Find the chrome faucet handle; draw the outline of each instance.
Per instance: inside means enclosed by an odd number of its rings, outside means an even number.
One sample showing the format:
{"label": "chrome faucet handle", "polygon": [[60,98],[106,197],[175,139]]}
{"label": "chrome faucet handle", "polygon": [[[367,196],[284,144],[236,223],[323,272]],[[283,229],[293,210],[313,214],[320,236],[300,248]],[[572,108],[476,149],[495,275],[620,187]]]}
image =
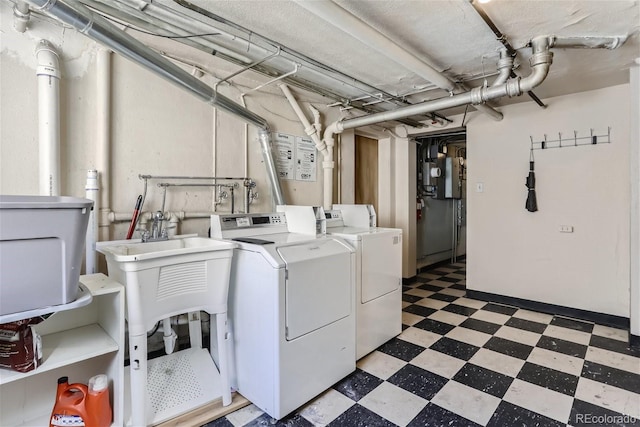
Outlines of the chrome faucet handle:
{"label": "chrome faucet handle", "polygon": [[135,231],[139,231],[141,234],[141,240],[143,243],[148,241],[150,236],[150,234],[149,230],[145,229],[139,229]]}

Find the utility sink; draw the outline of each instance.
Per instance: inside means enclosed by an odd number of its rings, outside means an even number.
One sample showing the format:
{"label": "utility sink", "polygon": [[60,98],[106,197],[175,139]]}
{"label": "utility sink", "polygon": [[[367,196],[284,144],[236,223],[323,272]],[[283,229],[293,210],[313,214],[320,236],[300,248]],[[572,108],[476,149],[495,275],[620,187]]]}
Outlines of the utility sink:
{"label": "utility sink", "polygon": [[181,237],[180,236],[167,240],[142,243],[138,240],[105,242],[101,242],[97,243],[97,250],[105,255],[107,259],[111,258],[114,262],[133,262],[154,259],[166,258],[167,265],[172,263],[172,259],[178,256],[182,255],[233,249],[234,245],[229,242],[215,240],[203,237],[191,236]]}
{"label": "utility sink", "polygon": [[[108,275],[125,286],[126,307],[129,339],[131,415],[132,425],[156,425],[202,405],[210,403],[221,396],[225,405],[231,403],[227,358],[227,304],[231,264],[235,243],[188,235],[175,237],[168,240],[148,242],[126,240],[96,243],[96,249],[106,256]],[[190,316],[191,348],[162,356],[147,365],[147,332],[159,321],[184,313],[197,313],[201,310],[215,316],[216,332],[210,334],[210,352],[218,347],[219,372],[214,363],[213,357],[192,340],[194,336],[202,337],[199,328],[193,333]],[[206,373],[204,384],[194,377],[181,383],[185,374],[196,375]],[[167,389],[175,390],[175,397],[167,398]]]}
{"label": "utility sink", "polygon": [[127,240],[98,242],[95,249],[105,255],[109,277],[123,284],[126,290],[127,314],[131,334],[133,329],[138,329],[137,333],[151,329],[157,321],[183,313],[202,310],[211,313],[226,312],[231,261],[236,245],[232,242],[221,241],[192,235],[174,237],[168,240],[143,243],[139,240]]}

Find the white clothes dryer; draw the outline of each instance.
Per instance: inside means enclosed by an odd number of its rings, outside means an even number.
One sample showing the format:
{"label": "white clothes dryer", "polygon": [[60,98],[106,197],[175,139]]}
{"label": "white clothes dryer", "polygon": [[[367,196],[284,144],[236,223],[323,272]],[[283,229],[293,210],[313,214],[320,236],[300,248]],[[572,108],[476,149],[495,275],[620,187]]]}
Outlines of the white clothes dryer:
{"label": "white clothes dryer", "polygon": [[280,419],[315,397],[355,370],[355,251],[342,239],[330,236],[289,233],[285,213],[211,215],[211,238],[232,240],[239,245],[234,251],[231,268],[228,310],[232,352],[230,359],[232,385],[245,397],[273,418]]}
{"label": "white clothes dryer", "polygon": [[[334,205],[334,210],[324,211],[320,208],[315,208],[314,212],[322,212],[326,219],[325,227],[327,235],[339,237],[348,242],[356,251],[356,361],[402,332],[402,229],[376,227],[376,214],[372,205]],[[307,210],[311,207],[284,205],[278,206],[278,210],[286,213],[290,231],[309,230],[316,226],[317,220]]]}
{"label": "white clothes dryer", "polygon": [[325,211],[327,235],[342,237],[356,249],[356,310],[357,314],[356,327],[357,343],[356,354],[358,360],[401,333],[402,329],[402,229],[376,227],[376,215],[372,205],[334,205],[332,210]]}

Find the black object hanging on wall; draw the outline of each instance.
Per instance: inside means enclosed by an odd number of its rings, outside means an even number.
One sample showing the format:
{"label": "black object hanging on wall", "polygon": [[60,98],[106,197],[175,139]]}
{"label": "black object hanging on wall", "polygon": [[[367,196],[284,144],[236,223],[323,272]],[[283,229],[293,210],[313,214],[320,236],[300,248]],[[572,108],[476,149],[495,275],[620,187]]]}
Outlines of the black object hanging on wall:
{"label": "black object hanging on wall", "polygon": [[525,184],[528,189],[528,193],[525,206],[529,212],[535,212],[538,210],[536,194],[535,189],[535,178],[534,165],[533,150],[530,150],[530,164],[529,173],[526,179],[526,183]]}

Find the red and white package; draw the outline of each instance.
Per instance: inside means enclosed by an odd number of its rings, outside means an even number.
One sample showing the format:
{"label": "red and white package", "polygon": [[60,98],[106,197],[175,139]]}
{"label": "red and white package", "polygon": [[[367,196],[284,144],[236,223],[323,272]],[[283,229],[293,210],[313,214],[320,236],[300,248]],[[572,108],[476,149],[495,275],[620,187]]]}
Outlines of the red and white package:
{"label": "red and white package", "polygon": [[28,372],[34,369],[42,363],[42,345],[40,336],[34,331],[32,326],[44,320],[41,316],[3,324],[0,324],[0,368],[11,369],[20,372]]}

